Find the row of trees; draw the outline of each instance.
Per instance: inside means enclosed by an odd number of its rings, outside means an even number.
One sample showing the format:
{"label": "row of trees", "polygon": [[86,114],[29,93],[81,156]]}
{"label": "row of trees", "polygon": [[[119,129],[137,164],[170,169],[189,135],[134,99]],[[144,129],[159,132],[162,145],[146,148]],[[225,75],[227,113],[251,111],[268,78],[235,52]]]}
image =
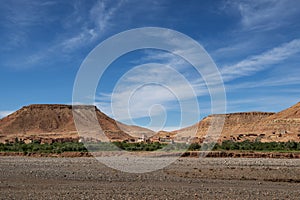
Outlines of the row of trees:
{"label": "row of trees", "polygon": [[79,152],[87,152],[87,150],[84,145],[85,144],[74,142],[69,142],[61,143],[57,142],[50,144],[44,143],[46,144],[41,144],[37,141],[34,141],[34,142],[27,144],[20,142],[1,144],[0,142],[0,151],[5,152],[21,152],[28,153],[32,152],[45,153],[60,153],[68,151]]}
{"label": "row of trees", "polygon": [[214,147],[214,150],[239,150],[258,151],[300,151],[300,143],[298,142],[291,141],[287,142],[261,142],[257,141],[253,142],[246,140],[247,141],[239,142],[228,141],[224,141],[220,144],[216,144]]}
{"label": "row of trees", "polygon": [[0,144],[0,151],[9,152],[23,152],[56,153],[60,153],[70,151],[76,152],[99,151],[113,151],[117,150],[136,151],[154,151],[158,150],[171,151],[187,150],[191,151],[208,150],[228,150],[251,151],[300,151],[300,142],[268,142],[264,143],[256,141],[257,142],[252,142],[247,140],[242,142],[224,141],[220,144],[202,144],[194,143],[190,145],[182,143],[166,144],[156,142],[154,143],[134,143],[120,142],[106,143],[108,142],[89,143],[85,144],[77,142],[65,142],[61,143],[57,142],[50,144],[41,144],[37,141],[28,144],[18,141],[16,141],[13,143]]}

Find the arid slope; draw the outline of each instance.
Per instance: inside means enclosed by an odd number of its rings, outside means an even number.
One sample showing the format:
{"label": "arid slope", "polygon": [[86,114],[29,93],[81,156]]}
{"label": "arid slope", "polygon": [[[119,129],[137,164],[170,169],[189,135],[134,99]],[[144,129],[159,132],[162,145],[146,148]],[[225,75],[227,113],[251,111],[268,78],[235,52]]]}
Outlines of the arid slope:
{"label": "arid slope", "polygon": [[[4,142],[6,140],[12,141],[17,137],[20,139],[29,140],[40,139],[47,140],[51,139],[74,140],[78,140],[79,136],[75,126],[72,109],[72,105],[48,104],[36,104],[34,105],[25,106],[19,110],[0,120],[0,142]],[[140,129],[143,132],[152,132],[149,130],[144,128],[134,127],[123,124],[119,127],[117,122],[103,113],[94,106],[82,106],[76,111],[88,110],[82,118],[86,117],[89,113],[87,112],[95,112],[97,120],[105,134],[110,140],[123,140],[132,139],[139,134],[133,134],[134,136],[128,135],[134,132],[139,132]],[[86,122],[79,122],[79,124],[86,125]],[[77,112],[79,117],[82,112]]]}
{"label": "arid slope", "polygon": [[[185,140],[193,138],[196,141],[202,141],[209,138],[215,141],[217,140],[220,142],[224,140],[242,141],[247,140],[259,140],[263,142],[274,141],[280,142],[291,141],[300,141],[300,102],[295,105],[287,109],[277,113],[261,112],[246,112],[226,114],[217,114],[208,116],[196,124],[173,132],[160,132],[154,137],[164,137],[168,136],[177,140]],[[222,131],[217,129],[223,125]]]}

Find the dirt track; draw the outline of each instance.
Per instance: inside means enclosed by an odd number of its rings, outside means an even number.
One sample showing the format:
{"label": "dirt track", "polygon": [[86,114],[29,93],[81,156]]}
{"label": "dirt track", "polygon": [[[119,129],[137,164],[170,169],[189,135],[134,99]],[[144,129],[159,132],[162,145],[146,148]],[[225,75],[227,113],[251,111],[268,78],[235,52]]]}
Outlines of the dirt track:
{"label": "dirt track", "polygon": [[239,158],[207,158],[203,159],[195,158],[181,158],[176,162],[164,169],[154,172],[142,174],[132,174],[118,171],[107,167],[100,163],[92,157],[70,158],[44,158],[22,157],[13,156],[15,157],[0,157],[0,199],[212,199],[300,199],[300,159]]}

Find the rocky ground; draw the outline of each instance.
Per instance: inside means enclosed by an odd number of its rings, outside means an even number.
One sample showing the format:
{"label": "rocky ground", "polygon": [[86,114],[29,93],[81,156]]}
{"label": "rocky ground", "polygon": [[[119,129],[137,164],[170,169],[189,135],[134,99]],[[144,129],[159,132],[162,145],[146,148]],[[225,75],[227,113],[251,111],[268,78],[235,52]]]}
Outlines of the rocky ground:
{"label": "rocky ground", "polygon": [[158,171],[139,174],[121,172],[107,167],[92,157],[69,158],[31,157],[5,156],[7,157],[0,157],[0,199],[300,199],[300,159],[243,158],[181,158],[171,165]]}

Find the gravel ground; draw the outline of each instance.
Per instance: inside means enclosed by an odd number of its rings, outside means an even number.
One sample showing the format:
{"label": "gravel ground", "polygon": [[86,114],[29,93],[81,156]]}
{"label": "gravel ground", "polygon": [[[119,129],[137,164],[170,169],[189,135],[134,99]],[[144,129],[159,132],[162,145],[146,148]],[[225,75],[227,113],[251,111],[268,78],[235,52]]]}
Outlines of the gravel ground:
{"label": "gravel ground", "polygon": [[279,159],[255,158],[181,158],[171,165],[163,169],[153,172],[137,174],[122,172],[107,167],[91,157],[69,158],[54,158],[44,157],[38,158],[13,156],[15,157],[0,157],[0,199],[182,199],[294,199],[300,199],[300,159]]}

